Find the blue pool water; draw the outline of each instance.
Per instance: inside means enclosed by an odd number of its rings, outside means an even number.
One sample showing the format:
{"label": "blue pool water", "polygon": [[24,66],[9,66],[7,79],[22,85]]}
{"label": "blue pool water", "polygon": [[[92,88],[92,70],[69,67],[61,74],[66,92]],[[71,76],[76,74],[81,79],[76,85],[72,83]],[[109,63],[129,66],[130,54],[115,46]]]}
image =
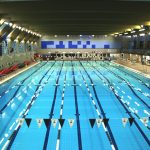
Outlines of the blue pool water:
{"label": "blue pool water", "polygon": [[[40,150],[44,149],[53,150],[103,150],[115,149],[122,150],[150,150],[150,125],[149,121],[150,113],[150,79],[126,69],[113,63],[100,61],[80,61],[52,61],[50,62],[42,62],[34,67],[0,86],[0,149],[23,150]],[[27,125],[25,120],[21,126],[18,122],[18,118],[26,119],[26,121],[31,121],[29,127]],[[123,125],[122,118],[130,118],[132,125],[128,121],[125,127]],[[40,128],[37,123],[37,119],[43,121]],[[99,128],[96,119],[100,119],[101,124]],[[72,119],[72,127],[70,127],[68,119]],[[145,124],[142,122],[142,118],[148,119]],[[90,122],[91,121],[95,121],[92,129]],[[54,128],[54,122],[50,119],[55,119],[56,126]]]}

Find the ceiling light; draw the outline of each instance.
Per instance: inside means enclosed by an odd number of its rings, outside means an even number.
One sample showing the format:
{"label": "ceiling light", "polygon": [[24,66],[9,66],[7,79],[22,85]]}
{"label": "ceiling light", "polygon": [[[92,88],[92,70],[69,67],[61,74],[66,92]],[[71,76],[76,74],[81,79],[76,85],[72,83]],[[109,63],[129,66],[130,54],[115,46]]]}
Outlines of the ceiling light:
{"label": "ceiling light", "polygon": [[8,22],[4,22],[4,24],[9,25],[9,23]]}
{"label": "ceiling light", "polygon": [[142,32],[140,31],[145,31],[145,29],[141,29],[138,31]]}
{"label": "ceiling light", "polygon": [[21,27],[19,25],[19,30],[21,30]]}
{"label": "ceiling light", "polygon": [[137,35],[133,35],[133,37],[137,37]]}
{"label": "ceiling light", "polygon": [[16,28],[16,24],[13,24],[12,28]]}
{"label": "ceiling light", "polygon": [[137,31],[134,30],[132,31],[131,32],[131,33],[135,33]]}
{"label": "ceiling light", "polygon": [[0,20],[0,24],[2,24],[6,21],[3,19],[2,19]]}
{"label": "ceiling light", "polygon": [[144,32],[143,34],[138,34],[141,36],[145,36]]}
{"label": "ceiling light", "polygon": [[13,24],[11,23],[9,23],[10,28]]}
{"label": "ceiling light", "polygon": [[24,31],[26,29],[22,28],[21,31]]}

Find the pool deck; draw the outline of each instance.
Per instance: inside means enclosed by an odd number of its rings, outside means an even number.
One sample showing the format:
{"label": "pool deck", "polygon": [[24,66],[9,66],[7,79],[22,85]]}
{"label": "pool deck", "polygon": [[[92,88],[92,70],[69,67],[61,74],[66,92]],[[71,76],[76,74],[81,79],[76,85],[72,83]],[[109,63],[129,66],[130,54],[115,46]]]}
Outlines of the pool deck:
{"label": "pool deck", "polygon": [[38,64],[40,62],[33,62],[33,63],[23,68],[17,70],[1,78],[0,83],[1,84],[7,81],[20,74],[25,71]]}
{"label": "pool deck", "polygon": [[150,66],[146,65],[142,65],[141,63],[132,63],[128,61],[124,60],[118,60],[114,61],[114,62],[125,67],[127,67],[127,68],[132,70],[133,71],[138,72],[136,73],[141,73],[145,76],[149,78],[150,78]]}

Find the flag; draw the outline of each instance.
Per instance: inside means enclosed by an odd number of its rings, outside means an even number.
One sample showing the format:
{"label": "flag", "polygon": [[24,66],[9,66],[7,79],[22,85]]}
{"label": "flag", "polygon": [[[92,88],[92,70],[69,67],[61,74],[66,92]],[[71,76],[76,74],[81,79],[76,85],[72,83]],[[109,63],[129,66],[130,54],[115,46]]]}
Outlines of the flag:
{"label": "flag", "polygon": [[44,122],[47,129],[50,124],[50,119],[44,119]]}
{"label": "flag", "polygon": [[95,123],[95,120],[97,119],[89,119],[92,129]]}
{"label": "flag", "polygon": [[122,122],[124,127],[125,127],[128,121],[128,118],[122,118]]}
{"label": "flag", "polygon": [[104,117],[103,122],[105,126],[106,128],[109,120],[110,119],[105,118]]}
{"label": "flag", "polygon": [[131,127],[133,122],[134,122],[134,118],[129,118],[129,121]]}
{"label": "flag", "polygon": [[54,127],[55,128],[57,124],[58,119],[51,119],[52,124]]}
{"label": "flag", "polygon": [[59,119],[59,122],[61,126],[62,128],[65,120],[65,119]]}
{"label": "flag", "polygon": [[96,121],[98,128],[100,127],[102,120],[103,119],[98,119],[100,118],[96,119]]}
{"label": "flag", "polygon": [[25,121],[28,127],[30,126],[32,119],[30,118],[25,118]]}
{"label": "flag", "polygon": [[75,120],[73,119],[68,119],[68,120],[70,127],[72,127],[74,123]]}
{"label": "flag", "polygon": [[147,124],[149,121],[149,117],[144,117],[142,118],[141,119],[144,124]]}
{"label": "flag", "polygon": [[40,128],[43,122],[43,119],[36,119],[37,124],[39,128]]}
{"label": "flag", "polygon": [[23,122],[24,122],[24,118],[18,118],[19,125],[22,126]]}

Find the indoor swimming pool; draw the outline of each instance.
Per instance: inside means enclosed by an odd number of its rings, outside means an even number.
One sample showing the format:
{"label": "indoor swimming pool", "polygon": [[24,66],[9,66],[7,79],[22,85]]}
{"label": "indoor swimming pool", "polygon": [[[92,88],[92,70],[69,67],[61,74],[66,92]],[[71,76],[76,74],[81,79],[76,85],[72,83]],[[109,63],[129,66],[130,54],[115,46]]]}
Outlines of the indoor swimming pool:
{"label": "indoor swimming pool", "polygon": [[150,150],[150,124],[149,120],[150,116],[150,79],[125,68],[112,62],[102,61],[52,61],[46,62],[43,61],[23,73],[1,85],[0,86],[0,149],[23,150],[74,150],[125,150]]}

